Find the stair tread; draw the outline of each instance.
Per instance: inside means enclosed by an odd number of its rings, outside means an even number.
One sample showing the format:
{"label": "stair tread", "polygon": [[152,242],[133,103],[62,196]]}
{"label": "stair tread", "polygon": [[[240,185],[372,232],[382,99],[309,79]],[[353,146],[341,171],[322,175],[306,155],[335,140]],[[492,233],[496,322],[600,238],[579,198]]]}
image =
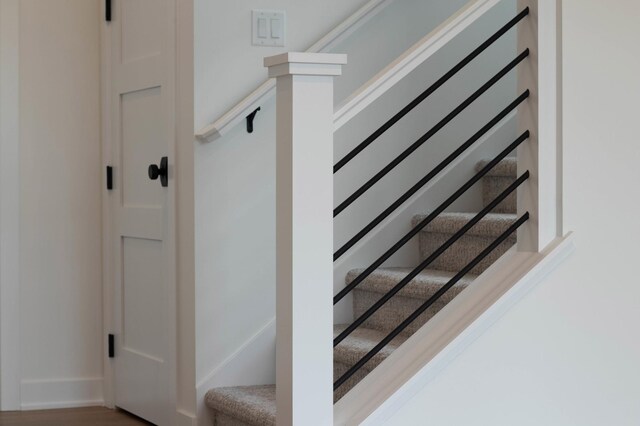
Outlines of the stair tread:
{"label": "stair tread", "polygon": [[[358,361],[379,343],[388,333],[383,331],[375,330],[363,327],[360,327],[355,330],[337,346],[334,349],[334,362],[338,362],[349,365],[353,365]],[[404,336],[398,336],[387,345],[369,361],[365,368],[370,369],[374,368],[385,359],[408,338]],[[334,338],[348,326],[344,324],[342,325],[334,325]]]}
{"label": "stair tread", "polygon": [[[426,269],[421,272],[401,290],[396,294],[399,296],[416,298],[426,300],[448,283],[456,274],[455,272],[431,269]],[[376,269],[363,281],[356,287],[357,290],[368,291],[381,294],[385,294],[409,274],[413,268],[407,267],[387,267]],[[473,274],[467,274],[446,293],[441,297],[451,299],[469,285],[478,276]],[[346,280],[348,284],[355,279],[365,269],[354,269],[347,274]]]}
{"label": "stair tread", "polygon": [[[466,235],[482,236],[489,237],[497,237],[517,220],[517,215],[508,213],[489,213],[468,231]],[[436,218],[421,231],[425,232],[451,234],[455,233],[474,217],[477,213],[470,212],[460,213],[443,213]],[[412,223],[413,228],[428,215],[423,214],[413,216]]]}
{"label": "stair tread", "polygon": [[[517,174],[517,159],[515,158],[507,157],[494,166],[487,174],[486,176],[490,176],[511,177],[515,178]],[[479,171],[488,164],[491,160],[486,159],[479,161],[476,165],[476,171]]]}
{"label": "stair tread", "polygon": [[270,426],[275,425],[276,411],[276,389],[275,385],[257,385],[253,386],[245,386],[216,388],[208,391],[205,397],[206,405],[210,408],[247,423],[256,426]]}
{"label": "stair tread", "polygon": [[[256,426],[275,425],[276,403],[276,385],[256,385],[252,386],[222,387],[209,390],[205,397],[206,405],[210,408],[247,423]],[[353,365],[358,361],[385,337],[387,333],[361,327],[353,332],[334,349],[334,362],[339,362],[348,365]],[[385,359],[406,340],[406,337],[399,336],[382,349],[364,368],[370,370],[374,368]],[[334,325],[334,337],[344,330],[348,325]]]}

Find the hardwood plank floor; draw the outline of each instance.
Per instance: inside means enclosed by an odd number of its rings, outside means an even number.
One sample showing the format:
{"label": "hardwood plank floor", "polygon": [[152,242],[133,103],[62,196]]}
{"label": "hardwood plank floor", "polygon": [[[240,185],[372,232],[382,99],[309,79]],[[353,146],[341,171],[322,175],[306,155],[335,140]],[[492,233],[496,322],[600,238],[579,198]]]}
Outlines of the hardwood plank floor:
{"label": "hardwood plank floor", "polygon": [[86,407],[88,408],[29,411],[0,412],[0,426],[39,426],[43,425],[52,426],[142,426],[151,424],[132,415],[122,410],[113,410],[102,407]]}

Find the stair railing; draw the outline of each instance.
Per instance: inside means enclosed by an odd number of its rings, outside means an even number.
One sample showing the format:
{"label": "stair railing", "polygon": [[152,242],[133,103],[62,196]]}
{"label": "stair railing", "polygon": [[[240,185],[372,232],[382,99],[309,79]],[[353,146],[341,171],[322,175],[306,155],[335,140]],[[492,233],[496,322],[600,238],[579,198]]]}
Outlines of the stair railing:
{"label": "stair railing", "polygon": [[[413,69],[430,56],[422,54],[445,39],[452,39],[500,0],[474,0],[427,39],[362,88],[348,102],[333,113],[333,78],[347,61],[344,55],[290,53],[264,59],[270,75],[277,78],[277,420],[279,424],[330,424],[333,391],[343,384],[512,234],[518,232],[517,250],[539,252],[556,236],[558,178],[556,174],[557,127],[556,127],[557,95],[556,96],[556,3],[542,0],[519,0],[519,13],[332,167],[334,131],[364,108],[366,95],[371,102],[394,85],[389,83],[399,74],[407,76],[407,58],[414,52]],[[516,221],[451,279],[440,290],[410,315],[377,345],[332,384],[332,298],[335,305],[515,149],[518,155],[518,179],[333,339],[333,346],[337,345],[395,295],[494,208],[516,191],[519,205]],[[510,30],[518,28],[518,56],[333,210],[333,173],[338,172],[376,139]],[[510,72],[518,72],[519,96],[333,254],[333,219]],[[394,244],[335,296],[331,296],[332,258],[335,261],[515,109],[521,135]]]}

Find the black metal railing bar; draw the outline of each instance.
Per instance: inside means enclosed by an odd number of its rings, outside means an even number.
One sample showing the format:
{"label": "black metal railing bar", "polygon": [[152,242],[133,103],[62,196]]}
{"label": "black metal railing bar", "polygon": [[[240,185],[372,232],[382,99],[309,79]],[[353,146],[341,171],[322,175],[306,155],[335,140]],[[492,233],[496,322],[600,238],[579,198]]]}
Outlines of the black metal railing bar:
{"label": "black metal railing bar", "polygon": [[530,94],[528,89],[505,108],[488,123],[451,154],[441,162],[432,170],[381,213],[353,237],[344,244],[334,253],[333,260],[335,261],[372,230],[405,202],[425,185],[429,182],[450,164],[465,151],[469,148],[523,102]]}
{"label": "black metal railing bar", "polygon": [[334,348],[352,332],[361,325],[396,294],[412,281],[412,280],[432,263],[449,248],[469,231],[473,227],[520,186],[523,182],[529,178],[529,173],[527,170],[490,203],[486,206],[431,254],[425,259],[387,293],[378,300],[335,338],[333,342]]}
{"label": "black metal railing bar", "polygon": [[483,177],[497,164],[529,137],[530,132],[527,130],[492,160],[487,164],[453,194],[399,240],[389,249],[377,259],[366,269],[339,292],[334,298],[334,305],[336,304],[394,254],[412,238],[417,234],[447,208],[456,201],[459,197],[476,183]]}
{"label": "black metal railing bar", "polygon": [[334,174],[338,171],[368,146],[418,105],[432,94],[489,47],[529,14],[529,8],[527,7],[514,18],[505,25],[458,63],[450,70],[385,123],[334,165]]}
{"label": "black metal railing bar", "polygon": [[334,391],[343,384],[379,352],[440,298],[444,294],[475,267],[479,263],[502,243],[525,222],[529,219],[529,213],[526,212],[504,232],[490,245],[477,256],[439,290],[391,332],[362,358],[334,382]]}
{"label": "black metal railing bar", "polygon": [[499,81],[525,59],[529,54],[529,49],[527,48],[497,73],[486,83],[476,91],[420,138],[406,149],[387,165],[335,208],[333,214],[335,217],[360,197],[381,179],[432,137],[463,111]]}

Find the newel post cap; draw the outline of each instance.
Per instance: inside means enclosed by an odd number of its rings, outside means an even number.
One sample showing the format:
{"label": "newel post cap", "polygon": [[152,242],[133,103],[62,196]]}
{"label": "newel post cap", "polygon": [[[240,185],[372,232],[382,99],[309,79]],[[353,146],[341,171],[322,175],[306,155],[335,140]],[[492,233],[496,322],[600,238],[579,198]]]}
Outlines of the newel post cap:
{"label": "newel post cap", "polygon": [[301,52],[289,52],[264,58],[264,66],[268,67],[269,77],[276,77],[286,75],[305,75],[328,76],[337,76],[341,75],[342,65],[347,64],[347,54],[341,54],[317,53]]}

